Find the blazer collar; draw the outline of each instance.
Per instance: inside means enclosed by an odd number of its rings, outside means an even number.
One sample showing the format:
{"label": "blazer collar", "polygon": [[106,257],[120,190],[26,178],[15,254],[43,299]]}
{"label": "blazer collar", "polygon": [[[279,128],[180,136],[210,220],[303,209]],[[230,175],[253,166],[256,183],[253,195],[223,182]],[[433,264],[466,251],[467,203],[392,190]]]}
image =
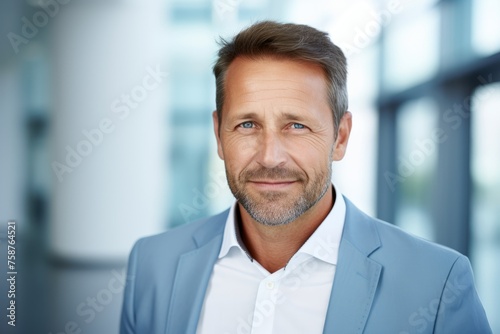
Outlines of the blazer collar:
{"label": "blazer collar", "polygon": [[166,329],[166,333],[195,333],[211,274],[219,253],[222,241],[222,236],[226,219],[228,214],[228,209],[222,213],[210,218],[203,222],[193,236],[196,248],[181,255],[177,267],[176,273],[173,284]]}
{"label": "blazer collar", "polygon": [[223,233],[228,214],[229,214],[229,209],[228,209],[220,213],[205,220],[200,226],[193,234],[193,238],[197,247],[201,247],[207,243],[215,237],[221,236]]}
{"label": "blazer collar", "polygon": [[368,257],[381,246],[381,242],[377,229],[372,218],[366,215],[353,205],[346,197],[346,217],[343,234],[339,249],[339,256],[324,328],[324,333],[362,333],[372,306],[373,301],[379,282],[382,266]]}
{"label": "blazer collar", "polygon": [[375,219],[367,215],[355,206],[351,201],[344,197],[346,204],[346,218],[344,231],[342,239],[351,243],[359,252],[365,256],[368,256],[381,246],[381,242],[378,230],[374,222]]}

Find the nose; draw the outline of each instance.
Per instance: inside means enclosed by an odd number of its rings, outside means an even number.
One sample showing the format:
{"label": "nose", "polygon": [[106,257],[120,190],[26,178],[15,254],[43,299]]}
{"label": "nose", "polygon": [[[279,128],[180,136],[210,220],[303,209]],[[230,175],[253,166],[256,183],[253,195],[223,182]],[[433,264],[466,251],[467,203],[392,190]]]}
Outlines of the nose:
{"label": "nose", "polygon": [[283,165],[286,161],[286,151],[285,146],[283,141],[284,139],[278,134],[271,130],[263,131],[259,145],[257,157],[257,162],[261,165],[266,168],[272,168],[277,167]]}

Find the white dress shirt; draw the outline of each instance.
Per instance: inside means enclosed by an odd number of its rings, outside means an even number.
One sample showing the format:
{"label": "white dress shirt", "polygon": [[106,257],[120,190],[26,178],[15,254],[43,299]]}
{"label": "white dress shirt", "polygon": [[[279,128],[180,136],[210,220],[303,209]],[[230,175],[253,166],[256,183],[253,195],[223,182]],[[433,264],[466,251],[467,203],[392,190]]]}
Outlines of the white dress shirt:
{"label": "white dress shirt", "polygon": [[334,205],[327,217],[298,251],[292,257],[285,267],[271,274],[247,253],[241,240],[235,218],[236,202],[231,208],[226,222],[221,249],[209,282],[197,329],[197,334],[235,334],[306,333],[311,334],[322,333],[336,267],[338,251],[345,219],[345,202],[342,195],[337,191]]}

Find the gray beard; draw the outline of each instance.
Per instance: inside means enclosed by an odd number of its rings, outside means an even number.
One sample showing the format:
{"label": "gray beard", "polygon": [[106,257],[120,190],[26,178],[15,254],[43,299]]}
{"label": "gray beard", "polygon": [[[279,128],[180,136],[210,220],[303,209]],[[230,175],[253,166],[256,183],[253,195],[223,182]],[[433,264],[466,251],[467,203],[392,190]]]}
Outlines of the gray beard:
{"label": "gray beard", "polygon": [[[258,198],[254,198],[244,191],[243,187],[237,186],[233,179],[227,171],[229,187],[237,200],[255,221],[266,226],[277,226],[289,224],[298,218],[317,203],[326,193],[331,183],[332,168],[330,163],[327,174],[320,174],[317,179],[310,184],[298,198],[287,200],[287,193],[268,193]],[[250,173],[253,175],[263,175],[267,176],[272,175],[290,175],[290,173],[284,170],[267,169]],[[244,184],[243,181],[238,184]],[[280,179],[278,177],[273,179]]]}

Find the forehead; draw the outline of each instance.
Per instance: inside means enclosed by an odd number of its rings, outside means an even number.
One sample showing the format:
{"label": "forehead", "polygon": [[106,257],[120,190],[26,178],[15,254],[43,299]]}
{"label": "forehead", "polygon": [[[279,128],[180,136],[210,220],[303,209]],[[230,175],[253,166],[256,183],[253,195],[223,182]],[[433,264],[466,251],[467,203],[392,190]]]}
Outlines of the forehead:
{"label": "forehead", "polygon": [[266,57],[254,59],[245,57],[238,57],[232,62],[227,71],[225,81],[226,99],[225,104],[244,103],[278,103],[280,99],[284,102],[302,104],[300,105],[315,103],[328,107],[328,93],[326,76],[321,66],[310,62],[271,57]]}
{"label": "forehead", "polygon": [[232,79],[246,79],[246,81],[255,80],[265,80],[282,78],[285,73],[288,80],[298,79],[299,81],[305,80],[320,81],[326,85],[327,82],[325,73],[323,69],[320,65],[310,62],[279,57],[271,56],[265,56],[254,58],[239,56],[231,62],[226,73],[226,83]]}

